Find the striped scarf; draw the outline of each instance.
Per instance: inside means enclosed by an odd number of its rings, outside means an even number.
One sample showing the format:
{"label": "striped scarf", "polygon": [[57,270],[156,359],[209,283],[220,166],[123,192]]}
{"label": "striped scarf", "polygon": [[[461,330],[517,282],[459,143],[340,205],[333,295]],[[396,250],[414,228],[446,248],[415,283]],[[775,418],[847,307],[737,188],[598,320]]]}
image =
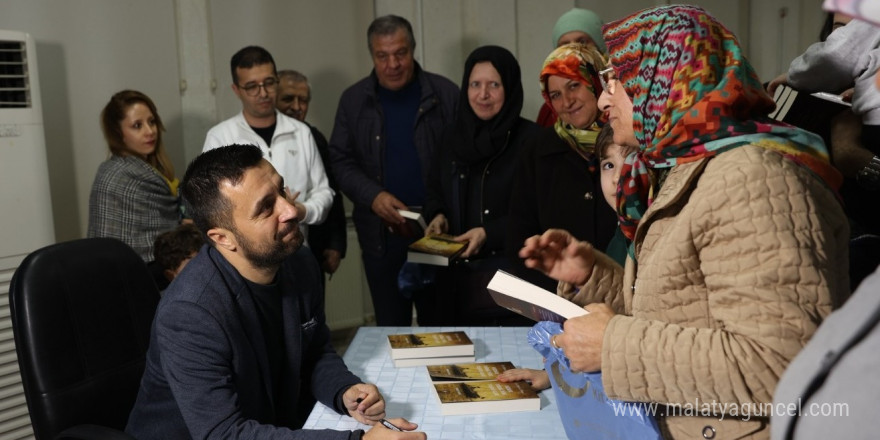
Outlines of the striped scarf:
{"label": "striped scarf", "polygon": [[622,232],[632,241],[639,222],[659,189],[649,169],[662,169],[716,155],[740,146],[751,144],[773,150],[806,167],[836,190],[843,178],[829,163],[827,150],[819,136],[767,118],[775,103],[765,92],[754,70],[744,56],[734,35],[704,10],[696,6],[677,5],[647,9],[607,25],[603,29],[610,56],[610,61],[621,84],[633,103],[633,126],[640,151],[629,156],[622,167],[618,190],[618,212]]}

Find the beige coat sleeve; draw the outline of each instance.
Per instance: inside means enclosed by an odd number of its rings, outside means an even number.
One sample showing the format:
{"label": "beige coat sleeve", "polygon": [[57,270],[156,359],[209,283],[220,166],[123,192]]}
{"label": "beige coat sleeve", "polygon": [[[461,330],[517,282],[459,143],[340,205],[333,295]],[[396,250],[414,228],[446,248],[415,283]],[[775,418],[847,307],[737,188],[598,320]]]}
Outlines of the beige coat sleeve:
{"label": "beige coat sleeve", "polygon": [[557,294],[582,307],[588,304],[603,302],[607,304],[617,313],[625,313],[622,290],[624,271],[620,265],[602,252],[595,251],[596,260],[592,274],[585,285],[579,288],[565,282],[560,282],[557,288]]}
{"label": "beige coat sleeve", "polygon": [[679,283],[675,288],[661,291],[648,283],[635,283],[633,316],[615,316],[609,323],[604,338],[602,354],[603,385],[612,399],[686,404],[698,402],[738,403],[771,402],[776,383],[790,361],[806,343],[823,319],[848,290],[846,274],[848,228],[836,197],[815,176],[777,154],[743,146],[722,161],[720,156],[710,162],[687,201],[649,226],[653,228],[660,222],[670,222],[656,228],[664,233],[653,236],[649,228],[644,242],[654,242],[653,255],[639,255],[639,274],[662,283]]}

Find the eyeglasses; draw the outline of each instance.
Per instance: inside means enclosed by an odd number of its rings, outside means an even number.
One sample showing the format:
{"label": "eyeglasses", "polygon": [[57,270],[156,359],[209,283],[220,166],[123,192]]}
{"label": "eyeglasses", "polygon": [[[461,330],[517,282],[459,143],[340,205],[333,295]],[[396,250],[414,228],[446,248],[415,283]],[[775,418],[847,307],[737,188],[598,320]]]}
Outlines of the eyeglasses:
{"label": "eyeglasses", "polygon": [[277,87],[278,83],[277,78],[269,78],[260,83],[249,83],[243,86],[239,85],[238,87],[242,89],[249,96],[253,97],[259,95],[261,88],[265,89],[267,93],[275,91]]}
{"label": "eyeglasses", "polygon": [[611,66],[598,72],[599,79],[602,87],[610,95],[614,93],[614,92],[610,87],[611,82],[617,80],[616,73]]}

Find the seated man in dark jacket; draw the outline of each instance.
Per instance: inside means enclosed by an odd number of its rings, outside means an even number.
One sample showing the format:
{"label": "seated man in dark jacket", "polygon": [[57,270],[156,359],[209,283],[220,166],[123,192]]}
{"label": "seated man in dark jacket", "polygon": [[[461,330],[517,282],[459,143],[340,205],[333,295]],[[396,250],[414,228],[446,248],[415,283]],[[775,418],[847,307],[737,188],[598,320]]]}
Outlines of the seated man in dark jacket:
{"label": "seated man in dark jacket", "polygon": [[[303,238],[296,221],[296,208],[289,202],[282,178],[263,157],[258,147],[233,145],[208,151],[190,163],[181,190],[196,224],[209,241],[168,288],[154,318],[144,377],[126,431],[140,440],[173,438],[226,439],[378,439],[397,434],[379,424],[368,432],[300,431],[315,399],[366,424],[374,424],[385,416],[385,402],[375,385],[364,384],[348,370],[329,342],[329,331],[325,323],[319,271],[314,258],[301,248]],[[407,431],[417,426],[399,418],[391,422]],[[404,433],[408,438],[424,439],[424,433]]]}

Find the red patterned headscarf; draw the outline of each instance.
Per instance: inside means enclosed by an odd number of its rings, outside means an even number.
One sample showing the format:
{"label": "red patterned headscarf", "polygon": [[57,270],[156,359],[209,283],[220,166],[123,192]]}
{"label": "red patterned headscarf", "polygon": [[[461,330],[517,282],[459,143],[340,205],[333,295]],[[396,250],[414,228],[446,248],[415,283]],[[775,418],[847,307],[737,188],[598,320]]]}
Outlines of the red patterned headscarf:
{"label": "red patterned headscarf", "polygon": [[606,25],[603,30],[610,57],[610,63],[623,87],[633,102],[633,125],[640,151],[629,156],[622,168],[618,192],[618,212],[624,234],[632,240],[637,226],[658,188],[648,169],[665,168],[711,156],[747,144],[753,144],[777,151],[811,170],[835,189],[840,186],[841,176],[829,163],[827,150],[818,136],[773,120],[767,116],[775,107],[774,101],[765,92],[754,70],[744,56],[735,36],[707,12],[696,6],[677,5],[647,9]]}
{"label": "red patterned headscarf", "polygon": [[548,107],[552,109],[557,118],[554,128],[556,132],[569,146],[578,151],[585,157],[592,157],[594,153],[594,147],[600,128],[595,121],[588,127],[575,127],[562,121],[551,102],[548,90],[548,80],[550,76],[557,76],[581,83],[598,99],[602,91],[601,83],[598,76],[598,71],[602,69],[606,63],[604,58],[600,52],[594,48],[577,43],[573,43],[555,48],[545,60],[540,75],[541,93]]}

